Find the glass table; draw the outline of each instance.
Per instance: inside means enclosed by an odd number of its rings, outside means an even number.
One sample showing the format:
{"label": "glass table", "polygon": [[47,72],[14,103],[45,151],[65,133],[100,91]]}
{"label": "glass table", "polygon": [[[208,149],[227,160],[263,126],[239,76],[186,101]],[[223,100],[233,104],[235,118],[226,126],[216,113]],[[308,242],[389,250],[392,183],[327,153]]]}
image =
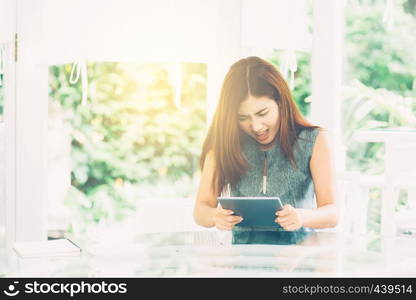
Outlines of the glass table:
{"label": "glass table", "polygon": [[4,277],[416,277],[416,256],[413,251],[416,247],[416,239],[396,238],[388,243],[391,247],[380,252],[367,250],[368,237],[350,237],[334,232],[314,232],[298,244],[266,245],[232,245],[230,232],[225,232],[214,230],[199,231],[139,234],[131,241],[109,243],[91,242],[79,242],[83,250],[79,256],[69,257],[20,258],[12,250],[0,249],[0,274]]}

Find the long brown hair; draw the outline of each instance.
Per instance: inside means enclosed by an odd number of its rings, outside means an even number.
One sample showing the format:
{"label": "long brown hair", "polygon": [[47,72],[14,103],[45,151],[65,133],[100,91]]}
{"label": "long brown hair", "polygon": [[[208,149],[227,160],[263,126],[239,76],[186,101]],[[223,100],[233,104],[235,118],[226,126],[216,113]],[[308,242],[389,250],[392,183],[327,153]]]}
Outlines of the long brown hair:
{"label": "long brown hair", "polygon": [[279,109],[278,129],[277,138],[280,143],[281,151],[293,165],[296,165],[293,148],[297,137],[297,132],[304,128],[318,128],[311,124],[302,116],[293,100],[287,84],[277,69],[270,63],[258,57],[248,57],[238,61],[232,65],[225,77],[222,87],[219,101],[210,127],[204,143],[200,160],[201,169],[203,169],[206,156],[209,151],[213,150],[215,165],[214,177],[212,184],[213,190],[220,194],[227,183],[235,187],[248,168],[248,163],[242,151],[242,132],[238,125],[237,112],[240,104],[250,96],[257,97],[266,96],[276,101]]}

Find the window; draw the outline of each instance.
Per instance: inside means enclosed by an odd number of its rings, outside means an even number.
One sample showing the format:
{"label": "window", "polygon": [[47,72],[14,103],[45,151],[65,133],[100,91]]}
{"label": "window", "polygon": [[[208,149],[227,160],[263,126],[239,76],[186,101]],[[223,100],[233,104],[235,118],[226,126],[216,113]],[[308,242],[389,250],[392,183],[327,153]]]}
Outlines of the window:
{"label": "window", "polygon": [[[412,165],[411,160],[406,160],[405,152],[395,153],[392,149],[407,141],[398,135],[406,131],[410,133],[416,129],[416,70],[416,55],[412,48],[413,41],[412,32],[416,25],[414,1],[364,1],[348,0],[345,11],[346,24],[345,33],[345,77],[343,89],[343,124],[343,135],[344,143],[347,147],[346,166],[348,170],[360,173],[363,177],[357,182],[365,192],[359,200],[355,195],[351,195],[351,204],[361,202],[366,213],[366,220],[363,231],[375,237],[369,245],[370,249],[379,249],[381,245],[378,237],[382,234],[385,227],[390,227],[393,234],[412,234],[411,226],[404,229],[397,223],[386,226],[390,220],[400,220],[400,213],[410,209],[411,193],[406,190],[412,185],[406,185],[399,173],[392,170],[399,165]],[[360,132],[364,133],[360,139],[355,138]],[[414,176],[409,171],[405,178]],[[373,130],[365,134],[362,130]],[[401,181],[401,185],[396,185],[395,181]],[[380,138],[375,135],[376,130]],[[389,211],[383,212],[388,207]],[[393,137],[394,143],[390,142]]]}
{"label": "window", "polygon": [[[71,78],[77,65],[57,65],[49,67],[49,83],[48,182],[49,230],[69,230],[75,234],[85,232],[90,225],[120,223],[134,218],[136,214],[140,215],[140,226],[159,226],[159,230],[173,230],[175,223],[180,227],[186,219],[191,224],[192,214],[189,210],[193,203],[197,186],[196,177],[199,171],[199,157],[206,128],[207,66],[201,63],[144,63],[88,62],[85,67],[88,71],[88,95],[83,104],[83,85],[87,83],[80,78],[71,84]],[[168,218],[176,215],[175,222]],[[153,228],[141,228],[141,230],[150,230]]]}

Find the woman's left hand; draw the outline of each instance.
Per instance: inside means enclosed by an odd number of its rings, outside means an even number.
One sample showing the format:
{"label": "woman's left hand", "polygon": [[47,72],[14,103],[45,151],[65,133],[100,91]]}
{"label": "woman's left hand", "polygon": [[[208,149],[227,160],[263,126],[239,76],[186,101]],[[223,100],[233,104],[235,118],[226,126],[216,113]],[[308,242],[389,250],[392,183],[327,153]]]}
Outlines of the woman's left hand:
{"label": "woman's left hand", "polygon": [[286,204],[287,205],[284,205],[282,210],[276,212],[277,217],[275,220],[275,222],[282,226],[285,230],[290,231],[294,231],[300,229],[302,226],[302,218],[299,210],[290,205]]}

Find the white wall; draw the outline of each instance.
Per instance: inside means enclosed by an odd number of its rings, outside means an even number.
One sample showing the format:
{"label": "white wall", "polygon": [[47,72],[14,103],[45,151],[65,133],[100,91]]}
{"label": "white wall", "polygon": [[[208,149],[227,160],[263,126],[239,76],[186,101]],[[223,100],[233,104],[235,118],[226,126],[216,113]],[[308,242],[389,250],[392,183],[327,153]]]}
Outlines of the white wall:
{"label": "white wall", "polygon": [[45,17],[42,21],[42,26],[46,37],[44,50],[48,55],[43,57],[45,63],[54,63],[82,58],[96,60],[129,61],[153,60],[206,61],[217,47],[216,40],[216,19],[219,1],[165,0],[142,1],[124,0],[109,0],[105,1],[95,0],[40,0],[37,5],[42,6],[45,12]]}
{"label": "white wall", "polygon": [[242,0],[241,14],[243,22],[241,26],[242,42],[242,48],[244,52],[248,54],[260,55],[268,50],[270,55],[271,49],[289,49],[303,51],[310,51],[312,43],[312,36],[308,31],[307,1],[303,0],[259,0],[255,1],[249,0]]}
{"label": "white wall", "polygon": [[4,95],[4,122],[2,126],[3,133],[0,138],[1,147],[4,149],[0,156],[1,163],[0,172],[2,172],[2,176],[0,176],[0,185],[4,187],[0,195],[0,230],[5,229],[6,241],[10,245],[15,237],[15,65],[13,60],[14,40],[14,35],[16,31],[16,2],[13,0],[0,0],[0,43],[4,44],[6,49],[5,58]]}

